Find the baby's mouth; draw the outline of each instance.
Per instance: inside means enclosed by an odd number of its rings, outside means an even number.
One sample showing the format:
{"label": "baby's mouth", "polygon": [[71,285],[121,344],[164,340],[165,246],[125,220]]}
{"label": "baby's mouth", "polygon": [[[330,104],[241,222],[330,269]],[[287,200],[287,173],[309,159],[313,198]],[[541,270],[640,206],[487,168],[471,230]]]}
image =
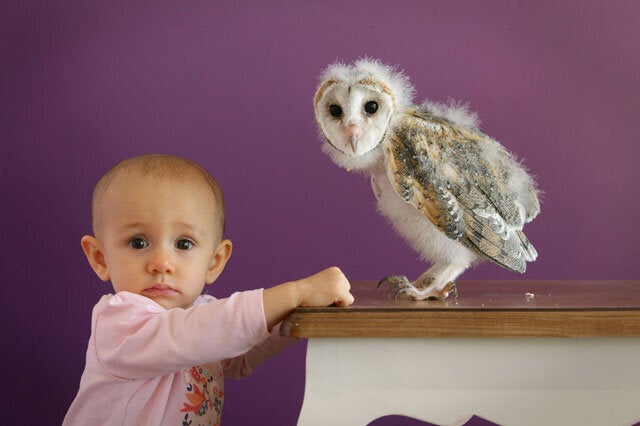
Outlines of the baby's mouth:
{"label": "baby's mouth", "polygon": [[166,284],[159,283],[142,291],[144,295],[150,297],[170,297],[175,295],[179,293],[178,292]]}

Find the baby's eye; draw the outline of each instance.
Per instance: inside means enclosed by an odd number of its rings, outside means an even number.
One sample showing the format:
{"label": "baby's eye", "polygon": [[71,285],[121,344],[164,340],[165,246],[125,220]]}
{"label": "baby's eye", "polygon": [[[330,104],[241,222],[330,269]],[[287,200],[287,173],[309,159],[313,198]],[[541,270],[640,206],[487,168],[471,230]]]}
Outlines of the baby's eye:
{"label": "baby's eye", "polygon": [[195,245],[194,242],[188,239],[181,239],[176,242],[175,247],[179,249],[180,250],[188,250],[192,249]]}
{"label": "baby's eye", "polygon": [[134,249],[139,250],[148,247],[148,242],[144,239],[140,237],[136,237],[129,240],[128,245]]}

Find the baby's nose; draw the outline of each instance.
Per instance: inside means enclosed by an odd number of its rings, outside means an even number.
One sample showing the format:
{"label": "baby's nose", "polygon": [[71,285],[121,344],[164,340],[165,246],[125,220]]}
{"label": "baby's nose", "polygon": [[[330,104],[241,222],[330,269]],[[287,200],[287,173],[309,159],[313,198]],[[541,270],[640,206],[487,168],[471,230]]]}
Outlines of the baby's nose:
{"label": "baby's nose", "polygon": [[149,273],[171,273],[175,271],[175,265],[172,257],[168,250],[158,248],[151,252],[147,268]]}

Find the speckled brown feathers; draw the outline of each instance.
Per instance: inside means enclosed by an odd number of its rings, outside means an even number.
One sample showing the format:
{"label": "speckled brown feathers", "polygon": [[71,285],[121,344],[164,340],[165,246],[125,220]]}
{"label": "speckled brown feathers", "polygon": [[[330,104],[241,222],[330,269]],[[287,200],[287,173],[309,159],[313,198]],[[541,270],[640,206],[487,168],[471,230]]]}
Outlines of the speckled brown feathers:
{"label": "speckled brown feathers", "polygon": [[509,190],[511,174],[508,164],[512,161],[508,152],[496,142],[480,132],[475,130],[457,128],[444,118],[435,116],[422,107],[415,107],[405,111],[397,124],[386,148],[389,176],[398,195],[424,213],[427,218],[451,239],[457,240],[481,256],[513,271],[525,272],[527,260],[534,256],[535,250],[521,231],[527,216],[535,216],[536,212],[528,212],[523,217],[516,201],[518,194]]}

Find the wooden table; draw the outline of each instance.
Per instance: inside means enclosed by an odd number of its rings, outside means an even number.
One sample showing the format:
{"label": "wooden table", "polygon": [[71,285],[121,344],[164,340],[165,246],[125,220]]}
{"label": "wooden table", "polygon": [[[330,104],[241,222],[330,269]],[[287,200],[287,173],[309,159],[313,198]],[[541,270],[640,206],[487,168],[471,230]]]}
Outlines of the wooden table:
{"label": "wooden table", "polygon": [[305,395],[298,425],[365,425],[377,418],[391,414],[400,414],[438,424],[463,424],[474,414],[502,425],[588,425],[601,426],[630,425],[640,420],[640,281],[525,281],[458,281],[458,300],[433,301],[389,300],[384,290],[378,291],[374,282],[352,282],[352,291],[356,301],[351,307],[299,308],[285,320],[281,331],[286,335],[308,339]]}

